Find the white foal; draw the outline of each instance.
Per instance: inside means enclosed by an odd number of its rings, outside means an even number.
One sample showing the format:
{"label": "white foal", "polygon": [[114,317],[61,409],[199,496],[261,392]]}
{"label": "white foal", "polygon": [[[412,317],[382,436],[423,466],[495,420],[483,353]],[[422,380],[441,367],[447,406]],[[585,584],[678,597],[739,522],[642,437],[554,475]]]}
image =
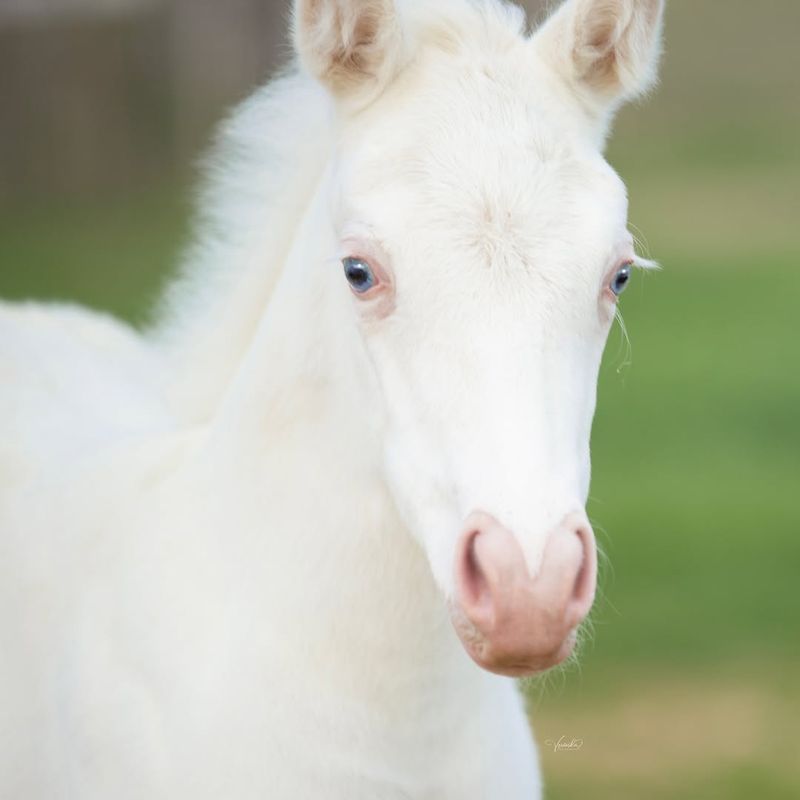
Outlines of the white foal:
{"label": "white foal", "polygon": [[600,155],[613,112],[652,83],[659,49],[662,0],[569,0],[530,38],[518,10],[492,1],[297,0],[294,14],[299,69],[256,94],[228,123],[200,219],[198,244],[158,331],[144,338],[109,320],[73,309],[2,306],[0,318],[0,797],[30,800],[254,799],[289,800],[533,800],[541,794],[535,751],[513,677],[545,670],[566,658],[595,595],[595,544],[584,510],[589,480],[589,439],[599,362],[618,299],[637,261],[626,226],[625,187]]}

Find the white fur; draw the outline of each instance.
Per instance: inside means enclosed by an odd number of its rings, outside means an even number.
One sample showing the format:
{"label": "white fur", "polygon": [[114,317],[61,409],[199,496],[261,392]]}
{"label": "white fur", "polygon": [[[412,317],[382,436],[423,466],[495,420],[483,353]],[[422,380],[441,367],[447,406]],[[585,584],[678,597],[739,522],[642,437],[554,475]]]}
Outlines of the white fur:
{"label": "white fur", "polygon": [[[388,7],[381,41],[404,43],[378,64],[368,102],[357,78],[325,87],[295,72],[253,96],[225,127],[198,223],[198,242],[154,332],[143,339],[117,322],[73,308],[0,307],[0,797],[42,798],[244,798],[354,800],[532,800],[540,792],[535,753],[514,683],[479,671],[464,654],[447,619],[455,541],[466,513],[485,508],[515,531],[535,572],[547,528],[586,499],[596,369],[614,309],[602,298],[607,274],[629,248],[624,187],[599,154],[596,126],[547,40],[523,38],[518,14],[498,4],[452,0]],[[350,294],[341,271],[342,241],[355,237],[372,242],[391,262],[397,293],[394,313],[378,320]],[[321,59],[335,43],[297,31],[304,61],[326,85]],[[323,0],[345,14],[358,14],[356,0]]]}

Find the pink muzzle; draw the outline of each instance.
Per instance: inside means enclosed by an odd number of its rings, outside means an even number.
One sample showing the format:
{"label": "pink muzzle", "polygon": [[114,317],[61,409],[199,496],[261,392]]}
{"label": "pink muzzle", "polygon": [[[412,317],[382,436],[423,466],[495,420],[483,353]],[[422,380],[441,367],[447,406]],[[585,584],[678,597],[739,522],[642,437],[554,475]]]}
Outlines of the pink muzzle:
{"label": "pink muzzle", "polygon": [[509,676],[523,676],[543,671],[560,663],[570,655],[574,646],[576,630],[591,609],[596,589],[597,560],[595,540],[591,527],[583,514],[570,514],[548,535],[539,572],[532,578],[518,540],[492,516],[483,512],[475,512],[469,516],[457,547],[455,569],[456,596],[451,611],[454,626],[466,650],[478,665],[492,672]]}

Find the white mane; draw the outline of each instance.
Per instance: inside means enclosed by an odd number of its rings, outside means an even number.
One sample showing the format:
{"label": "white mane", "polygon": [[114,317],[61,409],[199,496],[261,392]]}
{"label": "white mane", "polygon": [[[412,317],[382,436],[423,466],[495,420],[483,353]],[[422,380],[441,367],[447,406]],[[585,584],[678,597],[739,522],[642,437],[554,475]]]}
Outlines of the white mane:
{"label": "white mane", "polygon": [[332,106],[317,83],[295,71],[271,82],[242,104],[221,128],[217,143],[207,161],[207,173],[194,225],[196,239],[187,254],[178,277],[167,292],[153,336],[163,345],[176,370],[179,404],[187,403],[186,411],[193,422],[206,418],[228,383],[269,300],[270,293],[281,272],[294,234],[297,221],[315,190],[331,150]]}

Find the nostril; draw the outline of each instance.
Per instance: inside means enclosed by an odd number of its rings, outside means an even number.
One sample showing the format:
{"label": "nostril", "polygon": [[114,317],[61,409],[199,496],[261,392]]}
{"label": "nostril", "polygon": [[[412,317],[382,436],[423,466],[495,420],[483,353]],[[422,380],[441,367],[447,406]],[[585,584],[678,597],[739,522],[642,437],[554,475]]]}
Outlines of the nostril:
{"label": "nostril", "polygon": [[515,612],[518,604],[516,596],[529,579],[524,556],[514,536],[493,517],[483,512],[474,512],[470,516],[457,548],[455,571],[456,600],[471,623],[486,631],[494,626],[498,618]]}
{"label": "nostril", "polygon": [[574,581],[572,593],[572,602],[578,606],[579,613],[586,614],[593,603],[596,587],[596,578],[597,566],[596,545],[591,528],[582,524],[573,531],[581,543],[582,557],[581,564]]}
{"label": "nostril", "polygon": [[460,560],[461,582],[461,588],[463,595],[463,599],[473,605],[479,605],[487,595],[487,581],[478,559],[476,551],[476,545],[477,539],[480,534],[480,530],[474,530],[468,534],[464,541],[464,549]]}

